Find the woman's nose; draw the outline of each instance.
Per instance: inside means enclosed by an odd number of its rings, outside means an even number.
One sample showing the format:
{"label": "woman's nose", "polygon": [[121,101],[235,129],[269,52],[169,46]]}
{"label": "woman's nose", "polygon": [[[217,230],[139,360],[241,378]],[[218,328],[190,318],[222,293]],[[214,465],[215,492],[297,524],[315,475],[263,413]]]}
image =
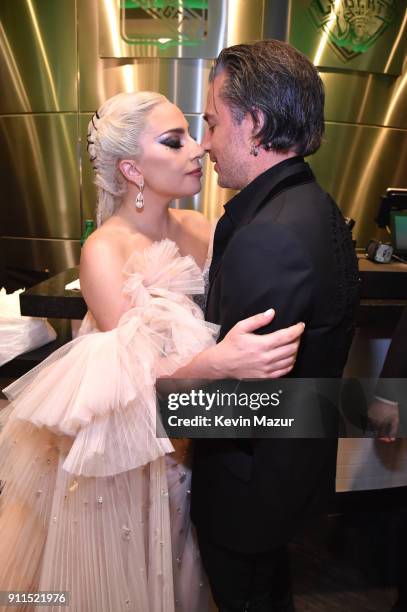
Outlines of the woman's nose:
{"label": "woman's nose", "polygon": [[193,157],[196,158],[201,158],[203,157],[205,153],[205,149],[201,146],[201,144],[195,141],[194,142],[193,153]]}

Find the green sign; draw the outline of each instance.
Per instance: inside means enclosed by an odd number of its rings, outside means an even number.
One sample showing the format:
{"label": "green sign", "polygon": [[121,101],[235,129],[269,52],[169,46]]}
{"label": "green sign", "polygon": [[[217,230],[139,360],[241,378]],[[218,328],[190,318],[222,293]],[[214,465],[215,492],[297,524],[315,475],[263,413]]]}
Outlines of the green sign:
{"label": "green sign", "polygon": [[121,9],[122,35],[128,44],[155,45],[162,49],[173,46],[198,46],[207,37],[208,17],[208,0],[121,0]]}
{"label": "green sign", "polygon": [[337,54],[345,61],[352,59],[368,50],[394,21],[396,13],[394,0],[312,0],[310,7],[310,14],[316,26],[325,32],[330,44]]}

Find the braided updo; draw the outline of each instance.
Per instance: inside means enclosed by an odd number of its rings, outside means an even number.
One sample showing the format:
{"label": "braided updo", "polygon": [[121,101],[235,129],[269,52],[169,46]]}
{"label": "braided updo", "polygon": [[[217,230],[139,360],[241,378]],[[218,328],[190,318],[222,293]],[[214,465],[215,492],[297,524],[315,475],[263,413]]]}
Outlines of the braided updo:
{"label": "braided updo", "polygon": [[117,209],[126,190],[126,182],[118,167],[118,162],[122,159],[136,159],[141,152],[139,144],[139,139],[146,126],[146,117],[157,104],[167,101],[165,97],[158,93],[145,91],[134,93],[121,93],[107,100],[93,116],[88,126],[87,145],[90,160],[95,171],[95,182],[98,191],[96,212],[97,226],[101,225]]}

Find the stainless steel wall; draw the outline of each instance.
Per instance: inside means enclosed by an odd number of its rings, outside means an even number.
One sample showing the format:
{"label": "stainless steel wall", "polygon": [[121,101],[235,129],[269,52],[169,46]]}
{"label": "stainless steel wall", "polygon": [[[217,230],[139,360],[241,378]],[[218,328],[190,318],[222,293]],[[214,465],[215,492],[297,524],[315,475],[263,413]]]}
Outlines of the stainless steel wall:
{"label": "stainless steel wall", "polygon": [[79,250],[76,241],[80,231],[80,196],[78,150],[78,125],[77,24],[76,2],[69,0],[47,1],[41,0],[3,0],[0,5],[0,78],[1,82],[0,111],[0,178],[2,186],[2,200],[0,210],[0,231],[6,266],[20,269],[57,271],[78,262]]}
{"label": "stainless steel wall", "polygon": [[[309,160],[323,187],[331,193],[338,202],[345,215],[352,217],[357,221],[354,234],[359,246],[365,247],[371,237],[389,239],[385,232],[377,229],[374,221],[381,198],[387,187],[407,187],[407,67],[406,54],[407,10],[405,0],[389,0],[385,2],[346,0],[339,2],[299,0],[291,0],[287,24],[287,39],[308,55],[318,67],[325,85],[326,95],[325,115],[326,121],[326,132],[323,147]],[[378,18],[375,25],[374,18],[386,4],[392,11],[392,19],[388,27],[366,51],[346,61],[337,50],[329,41],[326,26],[318,28],[311,16],[324,7],[348,8],[351,16],[363,26],[372,28],[384,20]],[[335,27],[332,13],[327,15],[328,27]]]}
{"label": "stainless steel wall", "polygon": [[[266,36],[285,38],[297,44],[298,31],[312,0],[209,0],[207,37],[200,47],[157,50],[157,47],[131,45],[123,39],[118,0],[3,0],[0,4],[0,78],[2,83],[0,101],[0,179],[2,183],[2,204],[0,210],[0,234],[8,266],[55,272],[77,263],[82,219],[93,215],[95,199],[91,170],[86,155],[86,129],[90,116],[104,99],[121,91],[151,89],[160,91],[180,106],[187,115],[194,135],[199,138],[204,130],[201,118],[211,60],[223,46]],[[330,68],[320,52],[320,71],[326,86],[326,138],[322,148],[310,161],[321,183],[338,201],[345,213],[357,219],[355,235],[362,246],[377,232],[373,221],[381,193],[389,186],[407,186],[407,62],[400,75],[375,73],[354,68],[351,61]],[[200,208],[211,218],[218,216],[231,193],[217,188],[215,176],[208,163],[204,171],[202,195],[175,205]],[[306,51],[312,59],[320,48],[323,34],[316,30],[308,34]],[[406,27],[406,18],[392,36],[399,55]]]}

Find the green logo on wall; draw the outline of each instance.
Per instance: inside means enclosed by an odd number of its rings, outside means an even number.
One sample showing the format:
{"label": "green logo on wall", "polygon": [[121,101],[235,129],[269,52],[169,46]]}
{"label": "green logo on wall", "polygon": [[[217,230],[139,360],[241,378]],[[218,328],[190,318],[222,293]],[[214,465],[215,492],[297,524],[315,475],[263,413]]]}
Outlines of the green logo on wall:
{"label": "green logo on wall", "polygon": [[207,37],[208,0],[121,0],[121,10],[122,34],[126,42],[133,44],[154,45],[163,48],[174,46],[197,46]]}
{"label": "green logo on wall", "polygon": [[377,40],[395,19],[395,0],[312,0],[309,11],[316,26],[324,31],[332,48],[345,61],[350,60],[367,51]]}

